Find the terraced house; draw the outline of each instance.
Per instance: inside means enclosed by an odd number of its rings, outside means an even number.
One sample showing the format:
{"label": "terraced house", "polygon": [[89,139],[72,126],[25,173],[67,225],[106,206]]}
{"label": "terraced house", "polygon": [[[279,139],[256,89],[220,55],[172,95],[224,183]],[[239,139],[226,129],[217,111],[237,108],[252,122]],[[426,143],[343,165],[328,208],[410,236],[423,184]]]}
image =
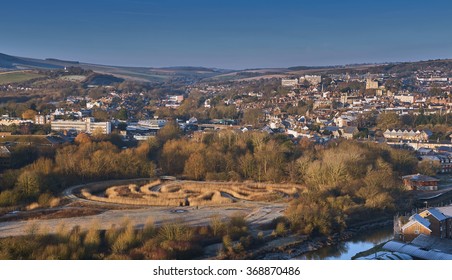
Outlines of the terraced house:
{"label": "terraced house", "polygon": [[429,138],[432,134],[432,132],[427,130],[418,131],[410,130],[397,130],[393,129],[391,130],[387,129],[383,134],[384,138],[390,140],[396,140],[417,141],[428,141]]}

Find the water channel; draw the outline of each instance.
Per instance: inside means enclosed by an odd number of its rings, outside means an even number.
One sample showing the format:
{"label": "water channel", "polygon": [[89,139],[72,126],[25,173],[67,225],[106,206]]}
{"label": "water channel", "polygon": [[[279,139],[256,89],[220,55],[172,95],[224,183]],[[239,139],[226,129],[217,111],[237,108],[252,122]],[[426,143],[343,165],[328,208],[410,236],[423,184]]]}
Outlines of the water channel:
{"label": "water channel", "polygon": [[358,253],[368,250],[379,244],[387,241],[393,238],[393,230],[392,226],[388,226],[382,228],[358,234],[349,240],[344,241],[334,245],[324,247],[316,251],[309,252],[301,256],[295,259],[320,260],[349,260]]}

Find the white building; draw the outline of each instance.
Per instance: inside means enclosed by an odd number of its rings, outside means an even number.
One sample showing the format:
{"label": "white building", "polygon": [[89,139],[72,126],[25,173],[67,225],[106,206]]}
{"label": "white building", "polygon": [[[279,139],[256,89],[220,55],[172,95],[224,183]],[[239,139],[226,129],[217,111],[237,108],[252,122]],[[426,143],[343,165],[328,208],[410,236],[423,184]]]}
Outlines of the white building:
{"label": "white building", "polygon": [[163,119],[154,119],[152,120],[141,120],[138,122],[138,126],[151,129],[159,129],[166,125],[167,121]]}
{"label": "white building", "polygon": [[86,104],[86,108],[88,109],[91,109],[95,107],[101,108],[103,104],[101,101],[95,101],[91,102],[87,102]]}
{"label": "white building", "polygon": [[394,99],[401,101],[399,102],[410,103],[414,103],[415,99],[416,98],[412,95],[394,95]]}
{"label": "white building", "polygon": [[183,102],[184,98],[184,96],[182,95],[171,95],[169,96],[168,97],[168,101],[176,102],[179,103]]}
{"label": "white building", "polygon": [[13,125],[19,125],[24,122],[24,121],[19,118],[14,118],[7,116],[2,116],[0,119],[0,125],[8,126]]}
{"label": "white building", "polygon": [[321,83],[321,76],[319,75],[305,75],[305,76],[300,78],[300,84],[303,81],[307,81],[312,85],[317,85]]}
{"label": "white building", "polygon": [[281,81],[281,85],[287,87],[294,87],[298,85],[298,79],[296,78],[292,79],[282,79]]}
{"label": "white building", "polygon": [[394,130],[396,129],[391,130],[387,129],[383,134],[383,136],[387,139],[400,140],[421,141],[428,141],[429,136],[431,136],[431,132],[429,131],[422,131],[416,130],[418,131],[410,130]]}
{"label": "white building", "polygon": [[111,134],[111,122],[95,122],[93,118],[87,118],[83,120],[57,120],[51,122],[51,129],[55,131],[65,131],[74,130],[80,132],[92,133],[96,131],[102,131],[103,134]]}

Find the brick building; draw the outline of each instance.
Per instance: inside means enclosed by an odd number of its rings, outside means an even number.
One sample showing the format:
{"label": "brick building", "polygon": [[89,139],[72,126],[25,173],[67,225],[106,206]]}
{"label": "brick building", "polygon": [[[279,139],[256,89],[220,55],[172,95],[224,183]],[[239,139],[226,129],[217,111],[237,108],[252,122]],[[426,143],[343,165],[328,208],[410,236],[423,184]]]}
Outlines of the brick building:
{"label": "brick building", "polygon": [[435,178],[420,174],[414,174],[412,175],[407,175],[402,177],[403,182],[406,188],[410,190],[418,190],[422,191],[433,190],[437,190],[438,188],[438,184],[439,180]]}
{"label": "brick building", "polygon": [[447,211],[452,211],[452,206],[439,208],[430,208],[423,211],[418,214],[414,214],[407,219],[406,217],[398,217],[395,222],[394,226],[395,232],[403,241],[408,242],[422,234],[426,236],[430,236],[442,238],[452,239],[452,218]]}

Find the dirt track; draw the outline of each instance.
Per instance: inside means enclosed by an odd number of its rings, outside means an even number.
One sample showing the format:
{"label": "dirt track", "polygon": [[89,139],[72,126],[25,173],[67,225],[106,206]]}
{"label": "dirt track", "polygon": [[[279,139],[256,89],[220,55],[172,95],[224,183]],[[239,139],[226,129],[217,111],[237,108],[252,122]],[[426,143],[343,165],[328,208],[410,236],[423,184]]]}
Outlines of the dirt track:
{"label": "dirt track", "polygon": [[[78,225],[83,229],[88,228],[95,223],[101,229],[106,229],[114,225],[119,225],[126,219],[130,220],[136,227],[140,227],[144,225],[148,219],[152,219],[156,225],[180,221],[192,225],[206,225],[210,223],[210,218],[215,215],[222,217],[229,217],[237,213],[243,214],[253,227],[270,222],[274,219],[282,215],[282,213],[287,206],[287,203],[256,202],[246,201],[238,201],[240,202],[216,206],[184,207],[141,207],[137,209],[115,210],[108,210],[98,215],[44,220],[18,221],[4,222],[0,223],[0,237],[15,236],[27,234],[32,226],[36,225],[43,231],[50,233],[56,232],[57,227],[62,224],[70,228]],[[81,186],[76,186],[66,190],[63,195],[75,201],[81,200],[71,193]]]}

